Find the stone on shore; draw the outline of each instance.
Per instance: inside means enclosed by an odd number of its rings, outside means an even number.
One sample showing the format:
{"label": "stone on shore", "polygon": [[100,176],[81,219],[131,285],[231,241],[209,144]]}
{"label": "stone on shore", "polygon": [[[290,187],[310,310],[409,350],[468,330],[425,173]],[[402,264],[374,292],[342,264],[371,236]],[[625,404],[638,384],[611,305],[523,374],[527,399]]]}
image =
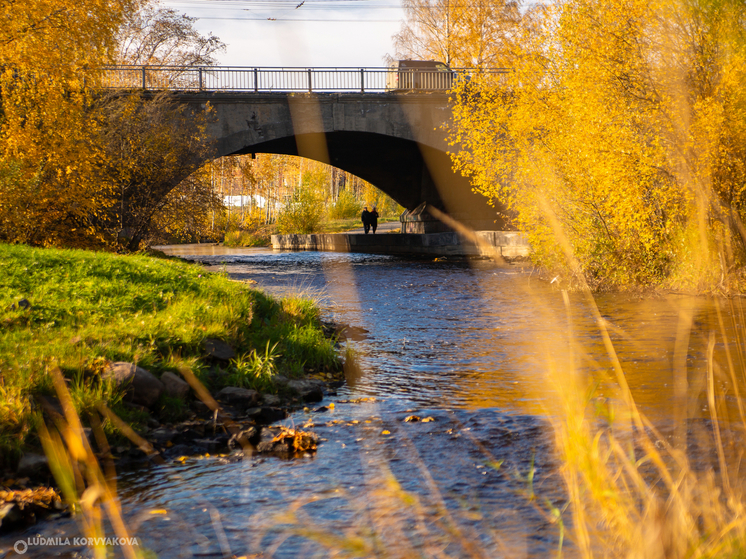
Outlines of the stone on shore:
{"label": "stone on shore", "polygon": [[202,452],[213,453],[217,453],[227,448],[228,442],[228,436],[218,436],[218,437],[202,439],[195,439],[192,444]]}
{"label": "stone on shore", "polygon": [[43,454],[29,453],[25,453],[21,458],[16,469],[17,474],[23,477],[28,477],[34,479],[50,475],[49,465],[47,457]]}
{"label": "stone on shore", "polygon": [[160,380],[163,384],[165,393],[168,396],[181,399],[185,399],[190,392],[190,387],[188,383],[172,372],[167,372],[162,375]]}
{"label": "stone on shore", "polygon": [[267,425],[285,419],[288,415],[286,410],[279,407],[262,406],[244,410],[245,416],[259,424]]}
{"label": "stone on shore", "polygon": [[236,407],[245,409],[256,406],[260,400],[260,394],[254,390],[237,387],[225,387],[216,394],[216,399],[222,402]]}
{"label": "stone on shore", "polygon": [[122,362],[115,362],[109,364],[102,374],[103,379],[112,379],[117,385],[126,387],[125,398],[135,404],[150,408],[156,403],[165,390],[164,384],[148,371],[132,363]]}
{"label": "stone on shore", "polygon": [[281,405],[282,400],[279,396],[271,394],[262,393],[262,402],[267,406],[273,407],[277,407]]}
{"label": "stone on shore", "polygon": [[227,362],[236,357],[236,353],[234,349],[224,341],[213,338],[206,338],[203,343],[203,347],[208,355],[218,360]]}
{"label": "stone on shore", "polygon": [[39,519],[44,518],[63,510],[65,506],[56,490],[47,487],[25,488],[18,489],[0,488],[0,534],[35,524]]}
{"label": "stone on shore", "polygon": [[171,442],[180,432],[175,429],[164,427],[159,427],[150,432],[148,438],[157,444],[162,446],[167,444]]}
{"label": "stone on shore", "polygon": [[312,402],[321,401],[324,396],[323,390],[325,385],[323,381],[315,379],[306,379],[304,380],[292,380],[287,383],[287,387],[294,392],[305,402]]}

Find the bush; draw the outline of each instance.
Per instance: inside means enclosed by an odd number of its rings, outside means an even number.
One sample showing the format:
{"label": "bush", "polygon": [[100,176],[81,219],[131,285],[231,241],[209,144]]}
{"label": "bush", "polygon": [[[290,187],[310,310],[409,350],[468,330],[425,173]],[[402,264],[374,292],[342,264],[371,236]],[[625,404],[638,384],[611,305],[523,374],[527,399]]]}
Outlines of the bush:
{"label": "bush", "polygon": [[238,211],[232,211],[226,221],[224,238],[223,242],[225,246],[234,247],[246,247],[269,246],[271,239],[271,235],[275,233],[275,224],[265,224],[264,210],[261,208],[254,207],[247,210],[242,220]]}
{"label": "bush", "polygon": [[277,226],[279,234],[305,234],[315,232],[318,228],[323,218],[324,210],[324,206],[323,202],[313,189],[305,185],[303,185],[293,193],[293,195],[279,214],[277,218]]}
{"label": "bush", "polygon": [[352,192],[345,189],[340,192],[338,198],[329,208],[329,219],[334,220],[355,218],[362,212],[362,204],[357,200]]}
{"label": "bush", "polygon": [[271,241],[271,235],[274,227],[270,225],[251,231],[239,230],[230,231],[225,234],[223,245],[230,247],[251,247],[268,246]]}

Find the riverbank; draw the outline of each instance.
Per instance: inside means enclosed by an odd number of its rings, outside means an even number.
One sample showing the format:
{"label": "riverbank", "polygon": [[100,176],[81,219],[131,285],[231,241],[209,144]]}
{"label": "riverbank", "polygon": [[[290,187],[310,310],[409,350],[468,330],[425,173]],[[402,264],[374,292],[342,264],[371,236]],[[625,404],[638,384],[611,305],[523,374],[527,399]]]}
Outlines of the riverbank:
{"label": "riverbank", "polygon": [[[0,324],[0,464],[6,480],[14,481],[6,489],[23,489],[37,482],[52,483],[49,467],[40,448],[36,427],[42,419],[50,425],[65,414],[53,382],[53,371],[61,371],[75,409],[93,443],[92,426],[102,404],[149,442],[155,454],[213,452],[229,446],[223,427],[230,417],[245,431],[285,417],[287,410],[322,398],[326,383],[343,378],[332,326],[321,323],[318,309],[311,301],[290,297],[276,299],[218,273],[207,273],[202,267],[172,259],[141,255],[126,256],[77,250],[40,249],[0,243]],[[110,445],[115,465],[153,459],[128,440],[112,419],[103,417],[102,427]],[[184,381],[190,376],[218,398],[223,412],[219,417],[202,400],[193,397],[193,388]],[[206,426],[212,421],[212,434]]]}

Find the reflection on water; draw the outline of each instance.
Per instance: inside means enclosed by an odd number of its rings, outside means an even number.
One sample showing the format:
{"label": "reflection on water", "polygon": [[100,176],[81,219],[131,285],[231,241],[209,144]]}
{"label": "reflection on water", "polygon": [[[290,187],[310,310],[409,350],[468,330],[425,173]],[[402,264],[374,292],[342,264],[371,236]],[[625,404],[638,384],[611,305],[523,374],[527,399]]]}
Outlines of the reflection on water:
{"label": "reflection on water", "polygon": [[[279,253],[264,249],[242,249],[242,253],[212,255],[213,246],[201,252],[179,247],[183,254],[193,251],[197,259],[229,272],[236,279],[254,281],[273,294],[303,293],[319,299],[328,317],[366,331],[364,340],[355,342],[365,373],[354,385],[355,394],[383,395],[419,405],[439,407],[496,408],[506,412],[544,414],[550,398],[543,373],[548,358],[561,361],[567,353],[567,313],[561,293],[544,282],[532,278],[530,268],[502,267],[486,262],[408,260],[390,256],[313,252]],[[675,295],[663,298],[605,294],[595,298],[636,400],[647,415],[662,420],[671,416],[673,381],[672,362],[681,309],[688,304],[694,305],[693,327],[686,359],[690,386],[697,388],[706,366],[705,354],[710,331],[718,332],[714,358],[726,369],[726,344],[734,354],[743,318],[732,309],[733,301],[717,301],[724,318],[726,341],[722,338],[714,301]],[[594,376],[613,380],[612,366],[592,313],[582,295],[571,295],[572,330],[589,354],[581,368],[594,371]],[[599,396],[612,396],[609,385],[600,385]],[[691,412],[701,415],[702,407]]]}
{"label": "reflection on water", "polygon": [[[564,499],[545,418],[552,413],[553,397],[544,374],[548,361],[564,364],[571,358],[566,310],[561,293],[531,276],[530,268],[499,267],[487,262],[409,260],[390,256],[310,252],[290,253],[193,245],[167,249],[173,254],[194,258],[241,281],[253,280],[272,294],[304,293],[318,299],[327,318],[355,327],[361,375],[338,392],[334,413],[297,412],[288,423],[301,424],[311,418],[324,441],[315,457],[291,462],[274,459],[203,459],[123,475],[119,483],[129,523],[160,558],[260,553],[275,557],[323,557],[363,535],[375,532],[382,556],[410,548],[426,556],[437,556],[433,549],[445,549],[451,557],[472,556],[497,557],[545,557],[556,550],[558,530],[526,497],[526,477],[533,461],[537,494],[561,507]],[[655,299],[605,295],[597,300],[634,395],[644,413],[662,426],[671,418],[674,382],[672,365],[681,309],[693,301],[694,325],[685,357],[691,391],[701,391],[709,331],[720,331],[714,303],[675,296]],[[572,330],[586,349],[579,366],[600,380],[597,396],[614,398],[612,366],[590,309],[580,296],[571,296]],[[726,340],[717,337],[716,361],[726,364],[725,349],[732,349],[743,318],[725,302],[718,302],[726,324]],[[391,475],[421,500],[415,504],[385,490]],[[71,521],[42,526],[49,535],[76,531]],[[689,415],[706,417],[705,399],[693,397]],[[407,424],[402,419],[414,413],[434,421]],[[357,404],[343,402],[365,395],[376,401]],[[719,376],[721,386],[733,393],[726,375]],[[375,541],[369,534],[360,546]]]}

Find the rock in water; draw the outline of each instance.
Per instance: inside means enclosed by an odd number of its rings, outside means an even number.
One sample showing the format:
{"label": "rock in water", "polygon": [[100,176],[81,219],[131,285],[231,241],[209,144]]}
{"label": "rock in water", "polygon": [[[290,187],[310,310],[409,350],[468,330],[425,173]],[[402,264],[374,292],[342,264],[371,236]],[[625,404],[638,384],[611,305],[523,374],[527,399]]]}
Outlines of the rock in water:
{"label": "rock in water", "polygon": [[229,449],[232,450],[236,448],[245,449],[249,445],[255,446],[261,441],[261,426],[249,426],[249,427],[231,436],[231,437],[227,444]]}
{"label": "rock in water", "polygon": [[262,393],[262,401],[266,406],[275,407],[280,406],[283,400],[277,395]]}

